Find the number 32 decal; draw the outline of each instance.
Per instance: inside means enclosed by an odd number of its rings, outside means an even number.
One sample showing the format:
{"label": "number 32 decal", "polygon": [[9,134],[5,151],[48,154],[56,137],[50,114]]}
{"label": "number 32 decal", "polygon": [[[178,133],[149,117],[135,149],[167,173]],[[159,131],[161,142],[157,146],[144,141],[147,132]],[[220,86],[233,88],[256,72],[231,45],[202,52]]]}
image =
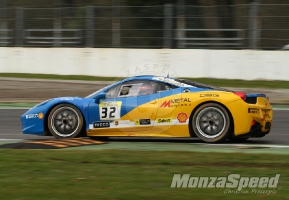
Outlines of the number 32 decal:
{"label": "number 32 decal", "polygon": [[122,102],[120,101],[116,101],[118,102],[100,102],[99,107],[100,120],[120,119],[120,114],[121,106]]}
{"label": "number 32 decal", "polygon": [[101,118],[106,118],[104,119],[109,118],[115,118],[115,115],[116,107],[102,107],[102,109],[101,114],[102,112]]}

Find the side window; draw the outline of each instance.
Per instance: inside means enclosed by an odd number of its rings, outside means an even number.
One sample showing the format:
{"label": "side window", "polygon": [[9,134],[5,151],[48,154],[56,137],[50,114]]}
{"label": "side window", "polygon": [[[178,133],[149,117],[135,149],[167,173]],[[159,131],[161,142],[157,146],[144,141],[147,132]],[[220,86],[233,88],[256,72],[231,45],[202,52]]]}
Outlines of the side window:
{"label": "side window", "polygon": [[132,84],[124,85],[122,86],[120,91],[119,94],[120,97],[138,96],[139,90],[142,84],[141,83],[139,84]]}
{"label": "side window", "polygon": [[177,86],[171,85],[166,83],[151,81],[131,81],[121,85],[113,86],[115,87],[109,89],[106,93],[106,98],[126,97],[147,95],[155,93],[169,90],[177,88]]}
{"label": "side window", "polygon": [[157,86],[157,83],[150,81],[135,81],[133,82],[124,84],[120,89],[118,96],[121,97],[142,96],[152,94],[156,92],[155,90]]}
{"label": "side window", "polygon": [[158,84],[157,90],[156,88],[156,92],[160,92],[169,90],[177,88],[177,86],[172,85],[164,83],[159,82],[161,83]]}

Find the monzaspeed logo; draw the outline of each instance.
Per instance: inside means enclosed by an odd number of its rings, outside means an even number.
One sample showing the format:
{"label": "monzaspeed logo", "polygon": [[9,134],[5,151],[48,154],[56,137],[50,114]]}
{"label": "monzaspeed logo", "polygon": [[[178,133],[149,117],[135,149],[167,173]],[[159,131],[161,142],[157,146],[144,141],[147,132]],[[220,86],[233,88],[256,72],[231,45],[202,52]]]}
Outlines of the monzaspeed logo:
{"label": "monzaspeed logo", "polygon": [[231,174],[226,177],[190,177],[190,174],[174,174],[171,184],[170,188],[235,188],[239,191],[240,191],[244,188],[276,188],[279,180],[280,174],[277,174],[273,177],[244,177],[239,174]]}

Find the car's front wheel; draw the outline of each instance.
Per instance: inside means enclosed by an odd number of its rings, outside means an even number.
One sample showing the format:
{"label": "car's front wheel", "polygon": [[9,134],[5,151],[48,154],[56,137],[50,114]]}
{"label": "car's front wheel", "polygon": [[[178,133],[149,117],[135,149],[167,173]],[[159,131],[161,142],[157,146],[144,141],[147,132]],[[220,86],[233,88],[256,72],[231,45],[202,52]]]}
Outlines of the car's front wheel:
{"label": "car's front wheel", "polygon": [[229,129],[230,131],[230,125],[231,121],[228,113],[226,109],[222,106],[216,103],[208,103],[199,107],[194,114],[192,119],[191,121],[191,125],[194,132],[201,140],[212,143],[215,142],[220,142],[226,140],[230,134]]}
{"label": "car's front wheel", "polygon": [[60,104],[53,108],[48,117],[48,126],[49,130],[54,137],[59,138],[73,138],[79,136],[82,129],[83,123],[83,117],[79,109],[72,105],[68,104]]}

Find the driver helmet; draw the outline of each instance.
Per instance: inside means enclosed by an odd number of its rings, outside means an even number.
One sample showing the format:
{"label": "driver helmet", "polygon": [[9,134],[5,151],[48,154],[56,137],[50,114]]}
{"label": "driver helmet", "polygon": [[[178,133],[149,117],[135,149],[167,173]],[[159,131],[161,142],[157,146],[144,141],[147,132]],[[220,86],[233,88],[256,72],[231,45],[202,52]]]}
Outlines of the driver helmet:
{"label": "driver helmet", "polygon": [[153,92],[153,87],[151,85],[145,84],[146,85],[142,85],[139,90],[139,95],[146,95],[154,93]]}

